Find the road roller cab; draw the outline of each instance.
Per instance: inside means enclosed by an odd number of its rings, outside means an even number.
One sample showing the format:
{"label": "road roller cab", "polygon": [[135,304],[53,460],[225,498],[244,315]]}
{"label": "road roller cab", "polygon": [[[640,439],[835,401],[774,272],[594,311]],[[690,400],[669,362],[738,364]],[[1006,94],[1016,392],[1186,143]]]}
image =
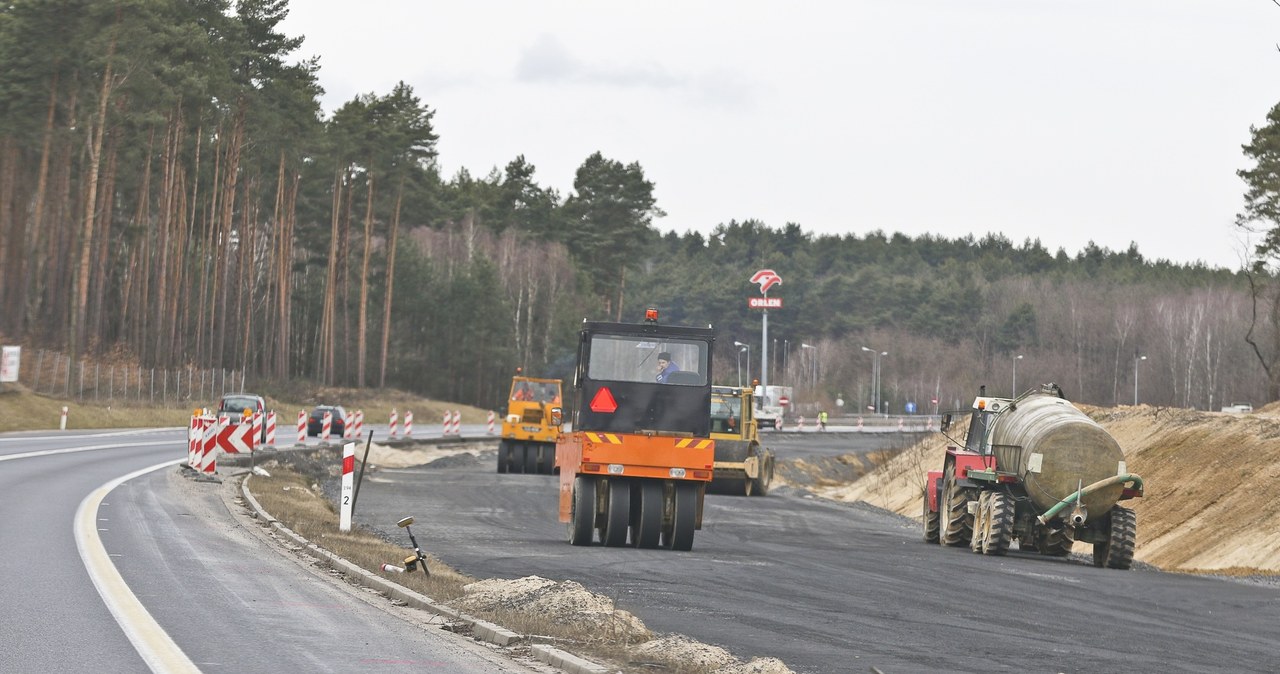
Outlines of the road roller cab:
{"label": "road roller cab", "polygon": [[710,414],[713,329],[660,325],[656,310],[649,309],[643,323],[584,322],[580,334],[577,365],[572,390],[572,432],[559,435],[555,460],[560,472],[559,519],[567,523],[570,544],[590,545],[597,534],[603,545],[691,549],[694,531],[700,528],[705,486],[713,477],[715,443],[710,437]]}

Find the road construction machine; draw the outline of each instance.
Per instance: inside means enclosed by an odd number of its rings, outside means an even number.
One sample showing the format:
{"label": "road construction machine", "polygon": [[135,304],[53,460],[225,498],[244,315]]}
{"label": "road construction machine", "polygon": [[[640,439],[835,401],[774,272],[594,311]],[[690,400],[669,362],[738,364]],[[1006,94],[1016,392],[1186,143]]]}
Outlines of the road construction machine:
{"label": "road construction machine", "polygon": [[[928,471],[924,501],[924,541],[951,546],[968,545],[973,552],[1002,556],[1016,540],[1020,549],[1055,556],[1068,555],[1075,540],[1092,544],[1094,566],[1128,570],[1133,560],[1137,523],[1134,511],[1117,503],[1144,495],[1143,480],[1129,471],[1118,443],[1106,430],[1066,400],[1059,386],[1049,384],[1011,399],[986,396],[983,386],[969,413],[968,431],[963,446],[948,446],[941,470]],[[952,414],[945,414],[941,425],[944,433],[951,427]]]}
{"label": "road construction machine", "polygon": [[761,446],[753,406],[754,390],[748,387],[713,386],[711,398],[711,438],[715,440],[714,478],[707,490],[713,493],[737,494],[763,496],[767,494],[773,478],[775,457],[772,450]]}
{"label": "road construction machine", "polygon": [[553,421],[552,410],[561,406],[561,380],[524,377],[521,368],[512,380],[507,413],[503,420],[497,458],[497,472],[553,474],[556,440],[561,430],[559,421]]}
{"label": "road construction machine", "polygon": [[716,442],[710,438],[711,365],[715,336],[714,329],[660,325],[656,309],[647,309],[644,323],[584,322],[580,333],[577,364],[571,394],[574,403],[571,432],[561,433],[556,448],[556,465],[559,469],[559,520],[566,523],[570,544],[591,545],[596,537],[603,545],[691,550],[695,531],[701,527],[705,488],[713,476]]}

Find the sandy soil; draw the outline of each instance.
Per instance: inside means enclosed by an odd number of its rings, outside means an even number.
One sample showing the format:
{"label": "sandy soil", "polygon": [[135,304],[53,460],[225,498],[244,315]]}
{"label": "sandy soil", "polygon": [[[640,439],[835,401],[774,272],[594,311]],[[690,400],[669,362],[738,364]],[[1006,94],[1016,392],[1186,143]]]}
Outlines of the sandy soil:
{"label": "sandy soil", "polygon": [[[1114,436],[1124,451],[1128,468],[1145,479],[1145,497],[1126,502],[1138,516],[1138,538],[1135,559],[1169,571],[1243,575],[1280,575],[1280,501],[1273,490],[1280,473],[1280,405],[1243,415],[1145,406],[1113,408],[1082,408]],[[820,496],[843,501],[861,501],[919,519],[923,503],[924,474],[927,470],[940,468],[947,444],[954,444],[938,433],[910,448],[850,485],[814,488]],[[1090,546],[1077,543],[1077,552],[1089,552]],[[952,431],[960,439],[963,431]]]}

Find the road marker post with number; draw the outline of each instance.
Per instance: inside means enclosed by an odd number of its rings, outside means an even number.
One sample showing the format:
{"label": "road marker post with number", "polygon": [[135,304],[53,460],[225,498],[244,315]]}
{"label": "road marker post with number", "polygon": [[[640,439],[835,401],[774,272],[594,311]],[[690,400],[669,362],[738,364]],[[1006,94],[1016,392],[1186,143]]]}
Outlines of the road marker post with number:
{"label": "road marker post with number", "polygon": [[352,518],[354,483],[354,462],[355,442],[348,442],[343,445],[340,522],[339,527],[342,532],[350,531]]}

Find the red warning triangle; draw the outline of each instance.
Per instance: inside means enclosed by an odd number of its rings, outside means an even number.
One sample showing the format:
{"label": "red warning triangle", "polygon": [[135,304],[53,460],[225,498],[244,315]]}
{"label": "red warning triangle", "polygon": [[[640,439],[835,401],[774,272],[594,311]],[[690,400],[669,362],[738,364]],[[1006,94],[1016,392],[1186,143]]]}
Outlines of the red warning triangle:
{"label": "red warning triangle", "polygon": [[589,407],[593,412],[600,413],[611,413],[615,412],[618,406],[610,390],[606,387],[601,387],[591,401]]}

